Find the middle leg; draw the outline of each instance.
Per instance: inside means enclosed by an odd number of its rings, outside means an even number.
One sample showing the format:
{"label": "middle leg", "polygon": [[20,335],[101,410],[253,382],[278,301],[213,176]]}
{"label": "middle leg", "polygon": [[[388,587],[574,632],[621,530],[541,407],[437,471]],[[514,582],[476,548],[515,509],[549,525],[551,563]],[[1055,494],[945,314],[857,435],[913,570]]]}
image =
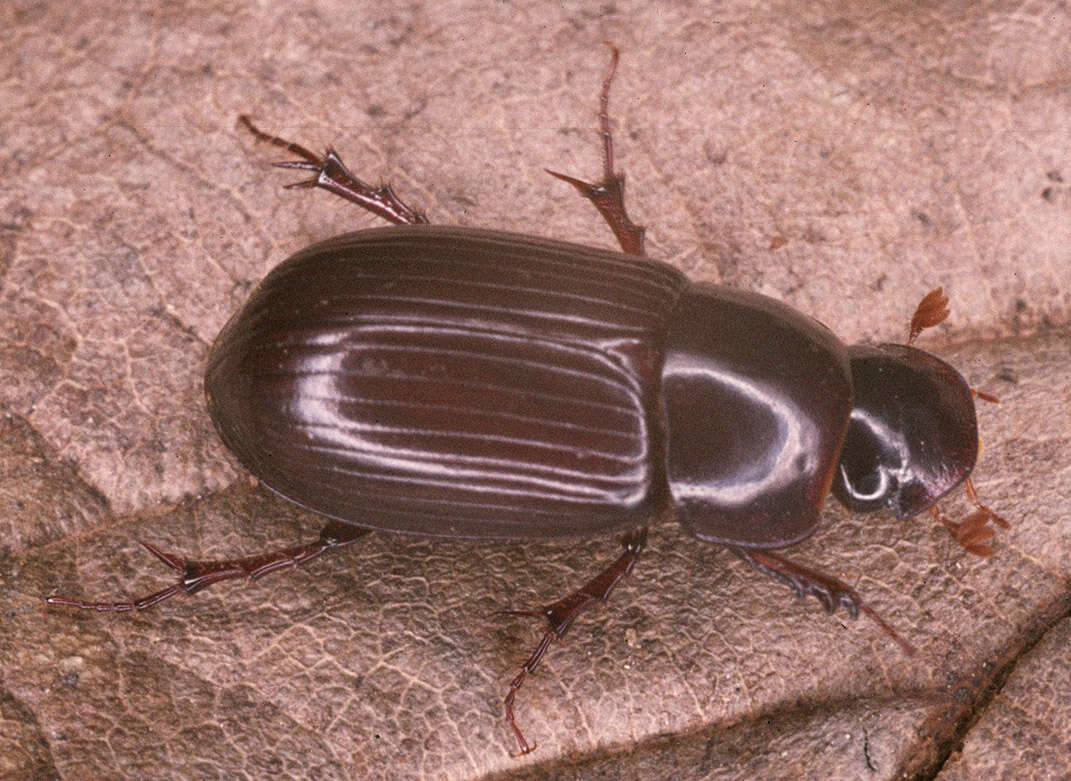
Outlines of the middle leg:
{"label": "middle leg", "polygon": [[613,136],[610,128],[609,107],[609,93],[619,60],[619,49],[607,43],[612,53],[610,67],[602,86],[599,117],[600,133],[603,143],[603,180],[594,184],[548,169],[548,173],[574,186],[581,195],[591,201],[614,233],[624,252],[641,256],[646,254],[644,246],[645,228],[634,224],[628,217],[624,202],[625,176],[614,171]]}
{"label": "middle leg", "polygon": [[579,615],[598,604],[607,601],[619,582],[630,573],[646,544],[647,528],[642,528],[623,537],[621,542],[625,550],[614,563],[575,592],[539,610],[502,610],[499,614],[544,617],[549,625],[537,647],[522,667],[520,672],[512,681],[504,703],[506,722],[511,728],[520,746],[518,756],[532,752],[537,747],[528,743],[515,721],[513,707],[517,692],[523,684],[528,675],[534,672],[554,639],[563,637]]}

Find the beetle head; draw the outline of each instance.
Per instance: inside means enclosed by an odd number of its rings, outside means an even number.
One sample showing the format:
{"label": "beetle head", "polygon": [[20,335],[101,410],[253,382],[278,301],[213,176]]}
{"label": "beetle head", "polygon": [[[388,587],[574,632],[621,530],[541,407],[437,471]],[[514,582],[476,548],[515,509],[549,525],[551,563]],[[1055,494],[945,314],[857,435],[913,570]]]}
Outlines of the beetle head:
{"label": "beetle head", "polygon": [[864,511],[890,507],[903,519],[927,509],[968,477],[977,459],[979,443],[973,395],[966,381],[953,367],[928,353],[906,345],[886,344],[875,346],[858,345],[848,348],[855,400],[832,488],[834,495],[851,510]]}

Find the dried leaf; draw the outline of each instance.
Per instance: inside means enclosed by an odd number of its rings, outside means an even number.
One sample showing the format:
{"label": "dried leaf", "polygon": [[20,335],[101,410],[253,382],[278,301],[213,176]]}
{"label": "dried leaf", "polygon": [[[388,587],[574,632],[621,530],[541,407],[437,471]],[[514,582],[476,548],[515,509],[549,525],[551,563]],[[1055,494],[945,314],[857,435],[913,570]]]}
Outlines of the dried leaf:
{"label": "dried leaf", "polygon": [[[931,776],[960,743],[966,751],[948,770],[999,767],[1011,777],[1071,774],[1052,725],[1071,722],[1066,696],[1038,711],[1037,670],[1066,669],[1066,645],[1045,636],[1069,610],[1068,360],[1071,120],[1067,84],[1071,26],[1055,2],[1026,8],[818,5],[771,15],[743,2],[720,9],[626,4],[594,17],[557,2],[524,6],[324,3],[295,6],[99,5],[14,4],[4,19],[5,121],[0,236],[0,391],[7,416],[0,444],[0,495],[6,532],[0,562],[0,776],[11,777],[591,778]],[[234,121],[242,113],[316,151],[332,144],[359,176],[386,181],[434,221],[479,225],[614,246],[591,206],[541,171],[547,166],[586,179],[598,177],[597,98],[606,63],[605,38],[623,49],[611,119],[633,219],[648,226],[648,252],[701,278],[771,293],[829,324],[845,341],[894,339],[905,319],[903,302],[940,283],[954,300],[956,349],[933,348],[1003,405],[978,409],[987,449],[975,475],[980,496],[1014,524],[986,541],[995,554],[984,561],[965,553],[939,524],[826,509],[822,530],[789,555],[846,580],[921,652],[910,661],[867,623],[830,615],[669,524],[652,529],[650,548],[606,610],[580,620],[523,688],[516,714],[540,749],[518,761],[500,711],[507,684],[540,635],[539,624],[492,617],[494,609],[535,607],[562,596],[618,554],[615,540],[518,545],[403,539],[377,535],[341,553],[251,584],[229,584],[131,616],[42,611],[41,599],[54,591],[87,598],[126,597],[160,588],[163,575],[136,540],[203,558],[248,553],[315,535],[319,521],[250,485],[214,435],[201,395],[202,362],[214,335],[265,271],[304,244],[376,222],[324,193],[294,192]],[[993,685],[1023,661],[1022,683],[989,700]],[[971,512],[957,499],[948,516]]]}

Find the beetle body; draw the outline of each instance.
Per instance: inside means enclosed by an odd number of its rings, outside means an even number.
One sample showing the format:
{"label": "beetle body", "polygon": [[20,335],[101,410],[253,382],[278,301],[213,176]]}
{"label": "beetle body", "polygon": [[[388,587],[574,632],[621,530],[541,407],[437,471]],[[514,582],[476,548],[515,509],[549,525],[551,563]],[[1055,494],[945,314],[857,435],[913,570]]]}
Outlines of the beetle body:
{"label": "beetle body", "polygon": [[221,332],[210,354],[205,383],[210,412],[226,444],[252,473],[281,495],[322,514],[362,527],[429,536],[545,539],[621,532],[673,511],[691,533],[705,541],[756,548],[782,548],[811,534],[835,473],[854,404],[848,351],[823,325],[768,297],[711,285],[695,285],[667,264],[568,243],[475,229],[419,225],[349,233],[305,249],[273,270]]}
{"label": "beetle body", "polygon": [[330,518],[316,541],[239,559],[192,561],[145,546],[179,575],[177,583],[134,601],[94,602],[51,596],[47,602],[103,611],[138,610],[230,578],[260,575],[353,542],[371,529],[443,537],[549,539],[622,533],[624,551],[614,563],[574,592],[532,614],[550,622],[541,641],[509,686],[503,709],[523,754],[532,750],[514,720],[516,693],[548,648],[588,608],[604,601],[639,559],[650,522],[673,514],[696,539],[724,546],[757,569],[854,616],[863,611],[909,654],[915,651],[849,585],[773,553],[812,534],[829,490],[854,511],[889,507],[904,519],[931,507],[969,552],[990,556],[988,522],[1009,525],[967,491],[977,510],[959,525],[939,516],[933,503],[968,478],[978,454],[973,392],[953,367],[909,345],[917,334],[948,316],[941,289],[926,295],[912,320],[908,345],[844,346],[824,325],[767,296],[694,282],[669,265],[642,257],[644,231],[626,216],[622,176],[615,172],[607,103],[618,54],[615,49],[600,100],[604,179],[596,185],[556,173],[596,206],[625,252],[619,253],[511,233],[433,226],[386,187],[373,188],[350,173],[332,149],[322,156],[239,120],[254,136],[301,158],[278,165],[313,174],[295,187],[321,187],[401,226],[349,233],[304,249],[272,270],[222,330],[210,352],[205,381],[209,412],[224,441],[246,468],[274,492]]}

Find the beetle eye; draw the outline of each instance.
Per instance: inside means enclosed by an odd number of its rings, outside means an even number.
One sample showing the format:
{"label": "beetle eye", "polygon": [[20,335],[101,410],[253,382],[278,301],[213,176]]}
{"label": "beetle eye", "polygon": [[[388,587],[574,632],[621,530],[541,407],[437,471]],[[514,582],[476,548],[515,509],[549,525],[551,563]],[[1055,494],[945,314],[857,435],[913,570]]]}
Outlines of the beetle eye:
{"label": "beetle eye", "polygon": [[900,487],[897,473],[903,463],[903,454],[895,447],[889,447],[896,439],[889,437],[889,432],[883,432],[880,421],[869,419],[862,410],[856,409],[852,414],[834,481],[833,490],[838,499],[850,509],[860,512],[874,510],[887,506]]}
{"label": "beetle eye", "polygon": [[888,471],[880,468],[857,475],[853,478],[848,472],[845,464],[839,464],[841,475],[846,487],[850,487],[851,495],[860,502],[876,502],[881,503],[883,498],[889,493],[890,476]]}

